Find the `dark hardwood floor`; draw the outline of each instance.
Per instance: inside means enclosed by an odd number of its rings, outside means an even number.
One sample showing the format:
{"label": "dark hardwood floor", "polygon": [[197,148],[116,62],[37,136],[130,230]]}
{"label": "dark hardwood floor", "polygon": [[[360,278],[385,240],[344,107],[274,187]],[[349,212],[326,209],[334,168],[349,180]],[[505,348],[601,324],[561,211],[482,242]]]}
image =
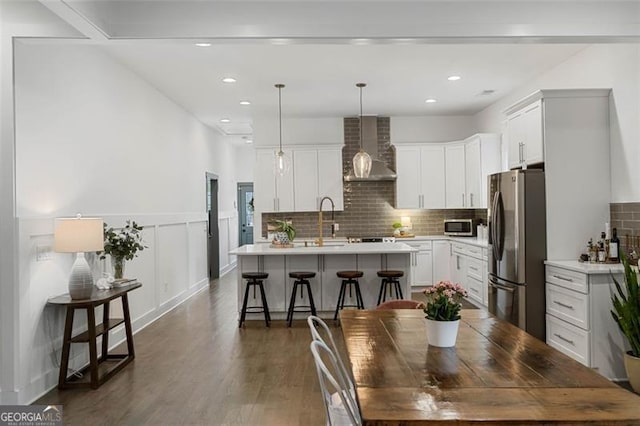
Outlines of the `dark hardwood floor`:
{"label": "dark hardwood floor", "polygon": [[[53,390],[38,400],[35,404],[63,404],[64,425],[139,425],[143,424],[262,425],[324,425],[324,410],[314,364],[309,349],[311,337],[305,320],[296,321],[292,328],[287,328],[284,321],[276,321],[269,330],[259,321],[249,321],[245,329],[238,329],[236,310],[236,276],[234,271],[211,283],[209,290],[199,293],[134,336],[136,357],[133,362],[97,390],[83,389]],[[341,345],[342,341],[340,330],[336,328],[333,333]]]}

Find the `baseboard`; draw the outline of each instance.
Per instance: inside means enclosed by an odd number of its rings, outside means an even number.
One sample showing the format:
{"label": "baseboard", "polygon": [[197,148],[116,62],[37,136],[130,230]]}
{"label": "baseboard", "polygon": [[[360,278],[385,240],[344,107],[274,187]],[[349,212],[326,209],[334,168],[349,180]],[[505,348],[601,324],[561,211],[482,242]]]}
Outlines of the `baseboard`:
{"label": "baseboard", "polygon": [[224,266],[220,271],[220,277],[224,276],[225,275],[237,267],[237,261],[234,261]]}

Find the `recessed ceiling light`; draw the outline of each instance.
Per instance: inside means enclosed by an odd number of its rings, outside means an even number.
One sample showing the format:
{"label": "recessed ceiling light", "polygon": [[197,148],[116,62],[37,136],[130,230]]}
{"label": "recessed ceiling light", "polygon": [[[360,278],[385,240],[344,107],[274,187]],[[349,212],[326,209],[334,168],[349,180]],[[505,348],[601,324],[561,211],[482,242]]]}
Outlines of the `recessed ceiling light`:
{"label": "recessed ceiling light", "polygon": [[222,81],[226,83],[235,83],[237,80],[235,78],[231,77],[226,77],[222,78]]}
{"label": "recessed ceiling light", "polygon": [[240,102],[239,101],[240,105],[246,106],[251,104],[251,102],[246,100],[241,101]]}
{"label": "recessed ceiling light", "polygon": [[461,77],[457,75],[452,75],[448,77],[448,80],[451,81],[457,81],[461,79]]}
{"label": "recessed ceiling light", "polygon": [[205,42],[201,43],[195,43],[195,46],[200,47],[210,47],[211,45],[211,43],[208,43]]}
{"label": "recessed ceiling light", "polygon": [[227,118],[224,118],[220,119],[220,122],[225,123],[229,123],[230,121],[231,120]]}
{"label": "recessed ceiling light", "polygon": [[251,139],[246,139],[245,142],[247,144],[252,144],[253,142],[253,140]]}
{"label": "recessed ceiling light", "polygon": [[436,103],[437,101],[436,99],[430,98],[428,99],[427,100],[426,98],[425,103]]}

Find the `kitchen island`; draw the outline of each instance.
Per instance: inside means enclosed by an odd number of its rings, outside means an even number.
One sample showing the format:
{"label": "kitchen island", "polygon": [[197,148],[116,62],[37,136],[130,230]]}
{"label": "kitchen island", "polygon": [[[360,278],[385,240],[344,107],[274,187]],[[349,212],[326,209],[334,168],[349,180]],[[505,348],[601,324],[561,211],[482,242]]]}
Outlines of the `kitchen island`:
{"label": "kitchen island", "polygon": [[[326,318],[332,318],[337,304],[341,282],[335,273],[345,270],[360,270],[365,274],[359,281],[365,308],[375,308],[380,286],[380,279],[377,275],[378,270],[404,270],[404,275],[400,280],[404,297],[410,299],[411,265],[411,254],[418,250],[403,243],[359,243],[325,242],[325,246],[307,246],[300,242],[292,248],[274,248],[267,244],[245,245],[234,250],[229,253],[238,256],[238,291],[237,295],[238,311],[240,313],[246,282],[242,277],[242,272],[267,272],[269,276],[265,283],[265,291],[272,319],[285,319],[294,279],[288,277],[289,272],[298,271],[316,272],[316,276],[310,280],[315,304],[319,315]],[[346,294],[345,305],[356,304],[355,293]],[[298,298],[297,305],[309,305],[306,292],[302,298]],[[262,314],[248,313],[247,319],[262,319]],[[251,299],[249,304],[260,305],[258,296],[255,300]]]}

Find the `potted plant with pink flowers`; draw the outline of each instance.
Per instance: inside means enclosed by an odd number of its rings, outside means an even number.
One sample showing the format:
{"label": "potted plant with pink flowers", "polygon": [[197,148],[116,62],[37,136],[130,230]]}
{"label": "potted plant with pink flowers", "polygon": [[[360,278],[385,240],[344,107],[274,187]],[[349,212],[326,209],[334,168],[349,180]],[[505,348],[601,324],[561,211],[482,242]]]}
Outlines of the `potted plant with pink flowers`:
{"label": "potted plant with pink flowers", "polygon": [[467,291],[459,284],[448,281],[441,281],[423,291],[427,299],[427,304],[424,310],[426,315],[427,329],[427,339],[430,345],[440,347],[451,347],[455,345],[459,325],[460,313],[462,306],[461,300],[467,296]]}

